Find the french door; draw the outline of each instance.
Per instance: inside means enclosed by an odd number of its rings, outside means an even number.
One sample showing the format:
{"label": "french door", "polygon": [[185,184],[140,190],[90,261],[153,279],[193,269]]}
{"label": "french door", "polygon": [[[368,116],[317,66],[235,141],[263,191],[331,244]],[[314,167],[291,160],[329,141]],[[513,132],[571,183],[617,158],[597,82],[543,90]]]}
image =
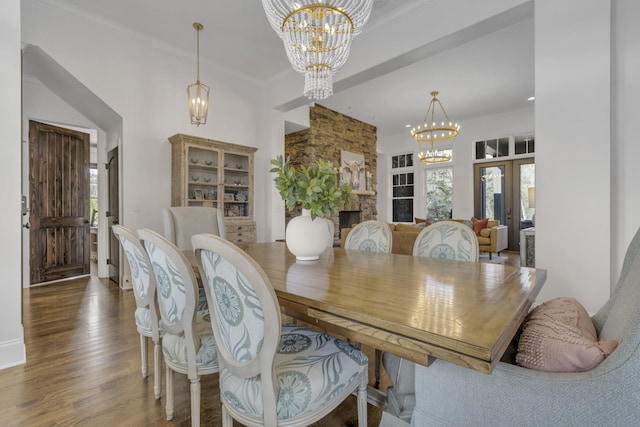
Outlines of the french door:
{"label": "french door", "polygon": [[535,166],[533,157],[524,159],[510,160],[474,164],[474,214],[476,218],[488,218],[500,220],[500,224],[508,225],[509,231],[509,240],[508,251],[519,251],[519,243],[520,229],[533,226],[533,218],[535,211],[534,201],[535,187]]}

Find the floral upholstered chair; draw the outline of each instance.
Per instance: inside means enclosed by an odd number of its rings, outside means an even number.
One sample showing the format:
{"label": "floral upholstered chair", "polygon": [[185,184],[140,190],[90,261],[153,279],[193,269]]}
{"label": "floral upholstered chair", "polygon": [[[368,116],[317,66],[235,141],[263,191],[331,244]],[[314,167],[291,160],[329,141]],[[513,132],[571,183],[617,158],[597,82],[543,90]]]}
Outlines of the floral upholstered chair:
{"label": "floral upholstered chair", "polygon": [[168,420],[173,419],[173,394],[174,372],[186,374],[191,383],[191,426],[200,426],[200,376],[215,373],[219,371],[217,350],[209,319],[209,312],[197,311],[198,286],[193,268],[179,249],[173,244],[157,233],[147,229],[137,231],[148,255],[156,279],[158,304],[164,331],[162,346],[166,367],[167,381],[167,393],[166,411]]}
{"label": "floral upholstered chair", "polygon": [[[392,253],[392,233],[390,228],[386,223],[373,220],[369,220],[358,224],[350,231],[345,241],[345,245],[344,249],[357,250],[368,252]],[[375,380],[375,387],[378,387],[380,380],[380,374],[382,354],[381,350],[375,349],[375,366],[374,370]]]}
{"label": "floral upholstered chair", "polygon": [[[479,258],[479,248],[476,236],[470,227],[462,223],[447,220],[434,223],[426,227],[418,236],[414,244],[413,255],[439,259],[478,262]],[[384,353],[384,366],[392,385],[387,391],[387,410],[397,417],[405,421],[409,420],[415,406],[415,364],[392,354]]]}
{"label": "floral upholstered chair", "polygon": [[466,225],[453,221],[445,221],[447,220],[434,223],[426,227],[418,236],[414,244],[413,255],[434,258],[477,262],[479,258],[479,250],[477,238],[472,229]]}
{"label": "floral upholstered chair", "polygon": [[142,370],[143,377],[148,377],[148,357],[147,342],[150,337],[154,344],[154,394],[156,399],[160,399],[161,393],[161,367],[162,363],[161,346],[162,328],[158,318],[155,295],[156,291],[155,276],[150,273],[150,264],[146,253],[136,233],[120,225],[115,225],[111,228],[119,240],[130,267],[133,292],[136,302],[135,321],[137,329],[140,335]]}
{"label": "floral upholstered chair", "polygon": [[192,241],[211,311],[211,324],[217,342],[220,361],[220,395],[222,402],[222,427],[231,427],[234,419],[245,425],[286,426],[302,426],[315,422],[332,411],[353,392],[357,390],[359,427],[367,426],[367,407],[368,360],[365,354],[345,342],[303,327],[281,325],[281,316],[277,297],[269,279],[259,265],[245,253],[230,242],[213,235],[195,235]]}
{"label": "floral upholstered chair", "polygon": [[365,251],[370,252],[391,253],[392,245],[392,234],[388,225],[383,222],[373,220],[369,220],[358,224],[350,231],[345,241],[345,245],[344,249]]}

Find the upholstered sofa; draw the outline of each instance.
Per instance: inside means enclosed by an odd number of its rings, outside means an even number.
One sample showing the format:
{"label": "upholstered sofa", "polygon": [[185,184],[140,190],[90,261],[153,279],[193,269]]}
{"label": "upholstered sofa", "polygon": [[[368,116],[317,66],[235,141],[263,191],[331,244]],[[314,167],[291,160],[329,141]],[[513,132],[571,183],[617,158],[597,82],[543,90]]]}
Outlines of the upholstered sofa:
{"label": "upholstered sofa", "polygon": [[[489,220],[486,228],[482,229],[477,237],[480,252],[489,252],[491,258],[492,253],[498,253],[504,250],[508,247],[508,227],[500,224],[498,220]],[[413,254],[413,246],[418,235],[424,228],[425,223],[417,224],[410,224],[400,223],[396,224],[390,223],[389,225],[392,231],[392,253],[411,255]],[[344,247],[346,237],[352,228],[342,228],[340,236],[341,240],[341,247]],[[473,223],[469,220],[453,220],[464,223],[473,228]]]}
{"label": "upholstered sofa", "polygon": [[[412,255],[413,251],[413,246],[418,234],[424,229],[424,226],[418,226],[414,224],[396,224],[390,223],[389,226],[392,232],[392,253],[401,254]],[[353,228],[342,228],[340,236],[341,242],[341,247],[345,247],[346,237]]]}

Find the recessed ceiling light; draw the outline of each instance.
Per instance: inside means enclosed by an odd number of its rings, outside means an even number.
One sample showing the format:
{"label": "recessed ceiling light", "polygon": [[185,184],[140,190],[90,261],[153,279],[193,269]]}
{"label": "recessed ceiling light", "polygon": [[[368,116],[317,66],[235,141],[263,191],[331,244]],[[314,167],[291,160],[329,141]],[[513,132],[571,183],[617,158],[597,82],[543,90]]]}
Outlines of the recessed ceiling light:
{"label": "recessed ceiling light", "polygon": [[531,96],[526,100],[531,101],[535,100],[535,96]]}
{"label": "recessed ceiling light", "polygon": [[407,124],[406,123],[405,128],[410,128],[411,126],[411,124]]}

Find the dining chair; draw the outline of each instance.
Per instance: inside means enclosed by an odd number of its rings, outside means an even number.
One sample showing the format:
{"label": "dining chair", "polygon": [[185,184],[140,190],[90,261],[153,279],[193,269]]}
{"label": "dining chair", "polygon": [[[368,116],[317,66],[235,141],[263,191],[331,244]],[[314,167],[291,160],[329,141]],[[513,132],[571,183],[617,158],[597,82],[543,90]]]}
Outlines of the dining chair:
{"label": "dining chair", "polygon": [[197,311],[198,286],[193,268],[182,252],[173,244],[156,232],[146,229],[137,231],[151,262],[157,285],[157,298],[164,331],[162,347],[166,368],[166,413],[168,421],[173,419],[173,393],[175,372],[186,374],[190,381],[191,405],[191,426],[200,426],[200,376],[219,372],[217,348],[211,328],[209,312]]}
{"label": "dining chair", "polygon": [[[368,220],[355,225],[349,233],[345,241],[344,249],[353,250],[358,250],[367,252],[392,253],[392,233],[390,227],[384,222],[373,220]],[[382,351],[375,348],[374,359],[374,371],[375,383],[374,387],[378,388],[380,381],[380,372],[382,363]]]}
{"label": "dining chair", "polygon": [[413,251],[413,256],[421,256],[433,258],[477,262],[479,259],[479,248],[477,238],[474,232],[469,226],[455,221],[449,221],[445,220],[433,223],[420,232],[415,241]]}
{"label": "dining chair", "polygon": [[352,393],[357,390],[358,426],[367,426],[367,405],[368,359],[364,353],[343,341],[303,327],[281,325],[281,314],[274,288],[262,268],[248,255],[232,243],[213,235],[195,235],[192,240],[211,312],[211,326],[217,341],[221,370],[219,380],[223,427],[231,427],[234,419],[247,426],[302,426],[315,422],[330,413]]}
{"label": "dining chair", "polygon": [[[458,222],[445,220],[434,223],[428,226],[418,235],[414,244],[413,255],[439,259],[478,262],[479,258],[479,245],[474,231],[468,226]],[[383,357],[383,363],[392,385],[387,390],[387,410],[392,412],[397,417],[408,422],[416,403],[415,396],[415,363],[389,353],[385,353]]]}
{"label": "dining chair", "polygon": [[156,291],[155,277],[150,271],[150,262],[137,234],[131,230],[121,225],[114,225],[112,229],[120,243],[130,268],[133,293],[136,302],[135,319],[136,326],[140,336],[142,371],[143,377],[148,377],[148,338],[151,338],[154,344],[154,393],[156,400],[161,398],[161,373],[162,357],[161,353],[162,325],[159,321],[155,295]]}
{"label": "dining chair", "polygon": [[209,207],[183,206],[175,206],[171,207],[163,208],[162,212],[164,235],[165,238],[176,245],[181,250],[192,250],[191,237],[196,234],[201,233],[208,233],[217,235],[226,238],[226,234],[223,213],[220,209]]}
{"label": "dining chair", "polygon": [[357,250],[369,252],[391,253],[392,245],[392,235],[391,230],[387,224],[383,222],[374,220],[369,220],[360,223],[353,227],[349,233],[345,241],[344,249]]}

